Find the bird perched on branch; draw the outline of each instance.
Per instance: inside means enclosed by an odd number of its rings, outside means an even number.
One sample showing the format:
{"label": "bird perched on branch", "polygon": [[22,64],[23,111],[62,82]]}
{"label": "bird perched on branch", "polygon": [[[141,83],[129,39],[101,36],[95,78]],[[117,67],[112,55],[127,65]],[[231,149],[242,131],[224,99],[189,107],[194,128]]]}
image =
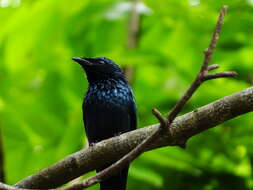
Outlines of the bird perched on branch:
{"label": "bird perched on branch", "polygon": [[[132,91],[127,82],[124,74],[121,70],[118,65],[111,60],[103,57],[91,58],[79,58],[73,57],[72,59],[81,65],[86,73],[89,86],[85,96],[82,108],[83,108],[83,118],[87,137],[90,145],[105,139],[136,129],[136,107]],[[115,175],[100,183],[100,190],[125,190],[127,181],[128,166]],[[108,167],[110,165],[107,165],[101,168],[97,168],[97,172],[98,172]]]}

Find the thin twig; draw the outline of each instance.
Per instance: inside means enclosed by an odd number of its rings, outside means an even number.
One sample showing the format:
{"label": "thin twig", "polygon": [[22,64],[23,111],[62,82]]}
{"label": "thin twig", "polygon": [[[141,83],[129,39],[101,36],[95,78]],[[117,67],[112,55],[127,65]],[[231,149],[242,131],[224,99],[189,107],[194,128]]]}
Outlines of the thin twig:
{"label": "thin twig", "polygon": [[219,65],[218,64],[214,64],[209,66],[208,66],[207,70],[209,71],[219,68]]}
{"label": "thin twig", "polygon": [[[204,60],[201,68],[199,72],[191,86],[185,93],[181,99],[177,103],[174,107],[170,114],[167,117],[170,124],[176,116],[182,109],[185,104],[190,98],[193,94],[198,88],[204,80],[204,76],[208,71],[208,66],[212,56],[214,49],[216,46],[217,41],[219,37],[220,33],[224,18],[225,15],[228,7],[227,6],[223,6],[220,11],[220,15],[217,22],[211,41],[208,48],[204,52]],[[216,66],[212,66],[213,68],[216,67],[217,69],[217,64]]]}
{"label": "thin twig", "polygon": [[233,77],[237,76],[237,73],[232,71],[231,72],[227,71],[229,72],[223,72],[211,74],[208,74],[204,75],[203,81],[204,79],[204,81],[218,78],[224,78]]}
{"label": "thin twig", "polygon": [[[65,190],[78,190],[83,189],[100,182],[115,174],[131,162],[145,150],[153,141],[159,137],[162,131],[162,124],[161,124],[157,131],[154,132],[151,136],[146,139],[135,148],[115,163],[109,167],[93,176],[81,182],[72,185],[62,189]],[[168,120],[167,125],[168,129],[177,115],[182,109],[183,107],[197,89],[201,84],[201,83],[205,81],[204,78],[205,75],[208,71],[208,65],[210,61],[212,54],[218,40],[223,21],[227,8],[225,5],[220,11],[220,15],[218,19],[209,47],[205,52],[205,56],[203,64],[197,76],[191,86],[182,97],[175,106],[167,118]],[[163,118],[161,121],[163,122]]]}
{"label": "thin twig", "polygon": [[163,118],[162,114],[155,108],[153,109],[152,110],[153,115],[157,118],[160,123],[162,128],[166,128],[168,123],[167,119],[164,117]]}
{"label": "thin twig", "polygon": [[205,55],[204,62],[201,69],[202,72],[206,70],[207,70],[207,68],[211,59],[212,55],[217,43],[217,41],[219,38],[219,37],[221,30],[225,15],[227,11],[228,7],[229,6],[223,6],[220,12],[220,14],[218,20],[216,24],[215,30],[212,36],[212,38],[208,48],[204,52]]}

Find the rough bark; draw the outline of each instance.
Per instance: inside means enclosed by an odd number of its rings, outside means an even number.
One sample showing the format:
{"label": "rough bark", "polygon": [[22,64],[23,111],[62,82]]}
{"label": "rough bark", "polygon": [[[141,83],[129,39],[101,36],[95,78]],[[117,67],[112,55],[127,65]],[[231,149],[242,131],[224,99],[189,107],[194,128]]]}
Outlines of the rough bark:
{"label": "rough bark", "polygon": [[[119,159],[153,133],[160,125],[157,124],[146,127],[108,139],[96,144],[95,146],[82,150],[71,155],[51,166],[17,183],[16,186],[22,188],[54,188],[66,183],[71,180],[76,178],[79,176],[105,164],[110,163]],[[223,98],[184,115],[176,118],[170,128],[150,146],[147,150],[149,150],[160,147],[177,145],[183,143],[192,136],[193,136],[228,120],[251,111],[253,111],[253,87],[247,89]]]}

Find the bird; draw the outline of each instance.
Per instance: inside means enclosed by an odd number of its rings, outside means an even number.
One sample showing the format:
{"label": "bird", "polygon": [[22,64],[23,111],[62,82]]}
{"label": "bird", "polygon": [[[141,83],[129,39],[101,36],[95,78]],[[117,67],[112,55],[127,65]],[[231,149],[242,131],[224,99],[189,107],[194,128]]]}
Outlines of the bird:
{"label": "bird", "polygon": [[[82,106],[83,114],[83,119],[87,138],[90,146],[91,146],[98,142],[132,130],[135,130],[137,125],[136,106],[134,95],[132,90],[127,81],[123,72],[117,64],[110,59],[104,57],[84,58],[74,57],[71,59],[80,64],[85,71],[88,82],[88,89],[84,97]],[[126,188],[129,165],[115,175],[101,182],[100,183],[100,190],[125,190]],[[111,165],[112,163],[96,169],[97,172],[101,171]]]}

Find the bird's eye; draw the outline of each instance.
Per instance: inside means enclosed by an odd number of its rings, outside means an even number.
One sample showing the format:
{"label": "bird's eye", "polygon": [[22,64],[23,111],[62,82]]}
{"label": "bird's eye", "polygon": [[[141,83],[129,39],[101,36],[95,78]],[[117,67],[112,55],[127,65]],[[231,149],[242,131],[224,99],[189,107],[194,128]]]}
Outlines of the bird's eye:
{"label": "bird's eye", "polygon": [[99,64],[105,64],[105,61],[101,60],[100,59]]}

